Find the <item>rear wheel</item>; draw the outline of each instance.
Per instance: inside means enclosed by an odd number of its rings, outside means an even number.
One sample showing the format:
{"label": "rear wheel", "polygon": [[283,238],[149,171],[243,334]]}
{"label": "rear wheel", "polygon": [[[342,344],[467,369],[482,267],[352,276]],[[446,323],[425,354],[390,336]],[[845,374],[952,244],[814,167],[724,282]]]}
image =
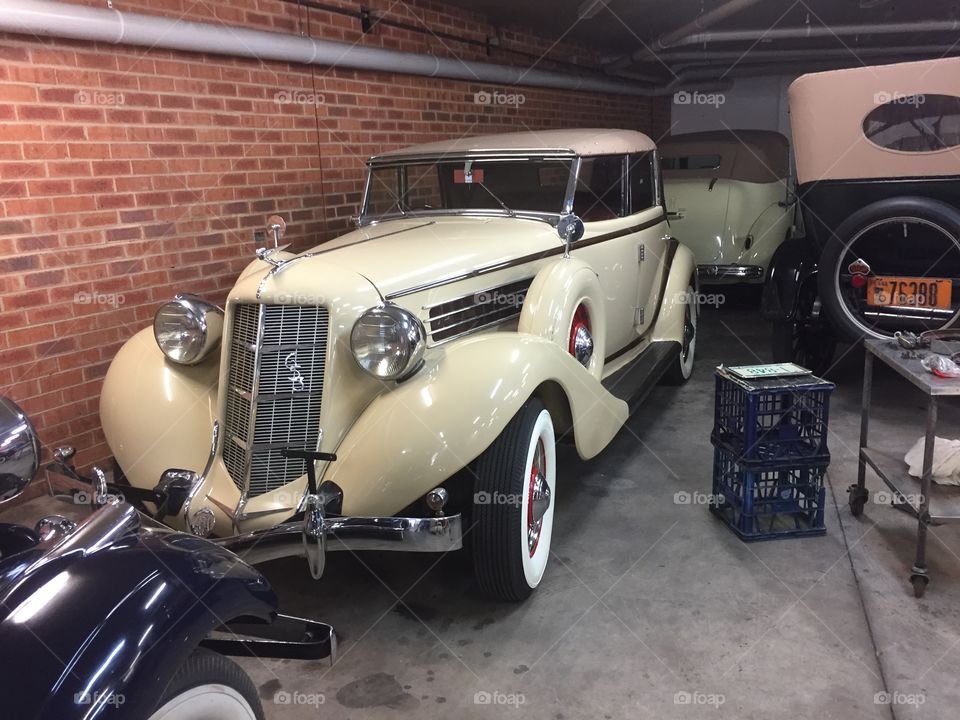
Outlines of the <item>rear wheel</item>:
{"label": "rear wheel", "polygon": [[687,290],[687,300],[685,304],[684,313],[683,335],[681,343],[681,351],[677,361],[673,363],[664,375],[663,380],[666,385],[681,385],[688,381],[692,375],[694,367],[697,333],[700,311],[698,294],[695,284],[691,284]]}
{"label": "rear wheel", "polygon": [[179,668],[170,682],[156,711],[149,716],[149,720],[264,720],[262,706],[252,681],[237,664],[223,655],[198,647]]}
{"label": "rear wheel", "polygon": [[922,197],[903,197],[876,202],[853,214],[839,226],[828,242],[821,257],[819,274],[820,296],[831,320],[848,339],[855,341],[865,337],[891,338],[897,330],[924,331],[954,326],[960,311],[960,211],[947,203]]}
{"label": "rear wheel", "polygon": [[815,283],[807,282],[801,289],[797,298],[797,304],[791,319],[775,321],[773,325],[772,344],[772,354],[775,362],[793,362],[811,370],[818,375],[825,374],[829,369],[836,350],[836,337],[823,318]]}
{"label": "rear wheel", "polygon": [[482,591],[499,600],[516,601],[526,599],[541,582],[549,557],[553,526],[556,478],[556,462],[554,428],[550,414],[539,399],[531,398],[517,413],[491,447],[478,460],[473,510],[472,543],[475,575]]}

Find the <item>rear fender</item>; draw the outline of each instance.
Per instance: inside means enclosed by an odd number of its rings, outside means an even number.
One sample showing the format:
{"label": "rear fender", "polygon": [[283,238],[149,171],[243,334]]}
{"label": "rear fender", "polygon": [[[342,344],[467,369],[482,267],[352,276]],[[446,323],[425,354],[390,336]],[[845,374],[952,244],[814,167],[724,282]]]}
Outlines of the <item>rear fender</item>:
{"label": "rear fender", "polygon": [[776,321],[788,321],[793,319],[800,290],[812,277],[815,281],[817,270],[817,258],[808,240],[803,237],[784,241],[774,254],[770,263],[767,280],[764,286],[761,308],[762,317],[767,320]]}
{"label": "rear fender", "polygon": [[664,286],[658,313],[652,332],[652,341],[674,341],[682,344],[684,337],[684,322],[686,306],[689,302],[697,302],[697,298],[690,298],[688,291],[692,284],[695,293],[699,291],[696,269],[696,264],[692,250],[672,239],[667,256],[664,271],[665,275]]}
{"label": "rear fender", "polygon": [[570,416],[577,452],[586,459],[597,454],[610,442],[627,418],[627,404],[609,394],[566,350],[551,340],[525,333],[502,332],[479,335],[447,346],[439,361],[373,401],[337,448],[338,460],[330,465],[324,477],[344,489],[343,512],[347,515],[393,515],[473,461],[495,440],[530,396],[542,394],[547,404]]}

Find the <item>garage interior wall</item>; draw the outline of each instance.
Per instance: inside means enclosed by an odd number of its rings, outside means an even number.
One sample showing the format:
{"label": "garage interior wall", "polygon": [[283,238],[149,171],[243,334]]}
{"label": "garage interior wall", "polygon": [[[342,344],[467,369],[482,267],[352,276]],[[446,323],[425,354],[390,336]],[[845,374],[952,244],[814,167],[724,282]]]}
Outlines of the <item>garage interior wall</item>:
{"label": "garage interior wall", "polygon": [[[642,130],[656,138],[668,132],[671,98],[650,99],[453,81],[0,34],[0,393],[10,396],[34,419],[45,446],[75,445],[80,466],[107,460],[110,454],[99,429],[98,398],[106,367],[124,341],[149,324],[158,304],[178,292],[197,293],[220,303],[259,244],[253,236],[272,212],[284,215],[295,251],[345,232],[361,198],[364,158],[377,152],[414,143],[481,133],[562,127],[619,127]],[[418,52],[528,66],[535,61],[510,50],[545,56],[537,68],[564,69],[569,61],[595,67],[599,59],[580,47],[552,43],[520,30],[494,28],[481,16],[430,2],[363,3],[384,17],[481,42],[498,34],[501,45],[488,56],[486,48],[425,32],[380,26],[365,36],[357,18],[277,0],[113,0],[116,9]],[[512,105],[489,101],[494,93],[517,95]],[[332,0],[326,4],[358,11],[361,4]],[[105,0],[86,0],[78,3],[103,8]]]}

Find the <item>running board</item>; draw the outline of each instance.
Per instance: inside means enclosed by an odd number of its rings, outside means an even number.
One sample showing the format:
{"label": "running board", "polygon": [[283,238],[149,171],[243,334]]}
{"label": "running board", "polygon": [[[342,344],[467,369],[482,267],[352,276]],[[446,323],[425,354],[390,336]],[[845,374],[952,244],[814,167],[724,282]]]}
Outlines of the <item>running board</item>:
{"label": "running board", "polygon": [[616,372],[602,380],[602,384],[608,392],[627,403],[631,414],[635,411],[673,362],[678,360],[681,350],[681,343],[674,341],[661,341],[651,343],[640,355]]}

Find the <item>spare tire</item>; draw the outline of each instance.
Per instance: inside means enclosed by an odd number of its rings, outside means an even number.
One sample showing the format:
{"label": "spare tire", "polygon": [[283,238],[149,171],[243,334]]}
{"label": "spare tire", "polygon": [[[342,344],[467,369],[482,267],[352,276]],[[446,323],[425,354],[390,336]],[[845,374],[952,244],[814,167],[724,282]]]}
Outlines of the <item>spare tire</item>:
{"label": "spare tire", "polygon": [[835,328],[850,341],[858,341],[864,337],[891,338],[897,330],[921,331],[949,327],[955,324],[960,314],[960,210],[946,203],[923,197],[900,197],[878,201],[852,214],[832,234],[821,255],[818,277],[821,301]]}

